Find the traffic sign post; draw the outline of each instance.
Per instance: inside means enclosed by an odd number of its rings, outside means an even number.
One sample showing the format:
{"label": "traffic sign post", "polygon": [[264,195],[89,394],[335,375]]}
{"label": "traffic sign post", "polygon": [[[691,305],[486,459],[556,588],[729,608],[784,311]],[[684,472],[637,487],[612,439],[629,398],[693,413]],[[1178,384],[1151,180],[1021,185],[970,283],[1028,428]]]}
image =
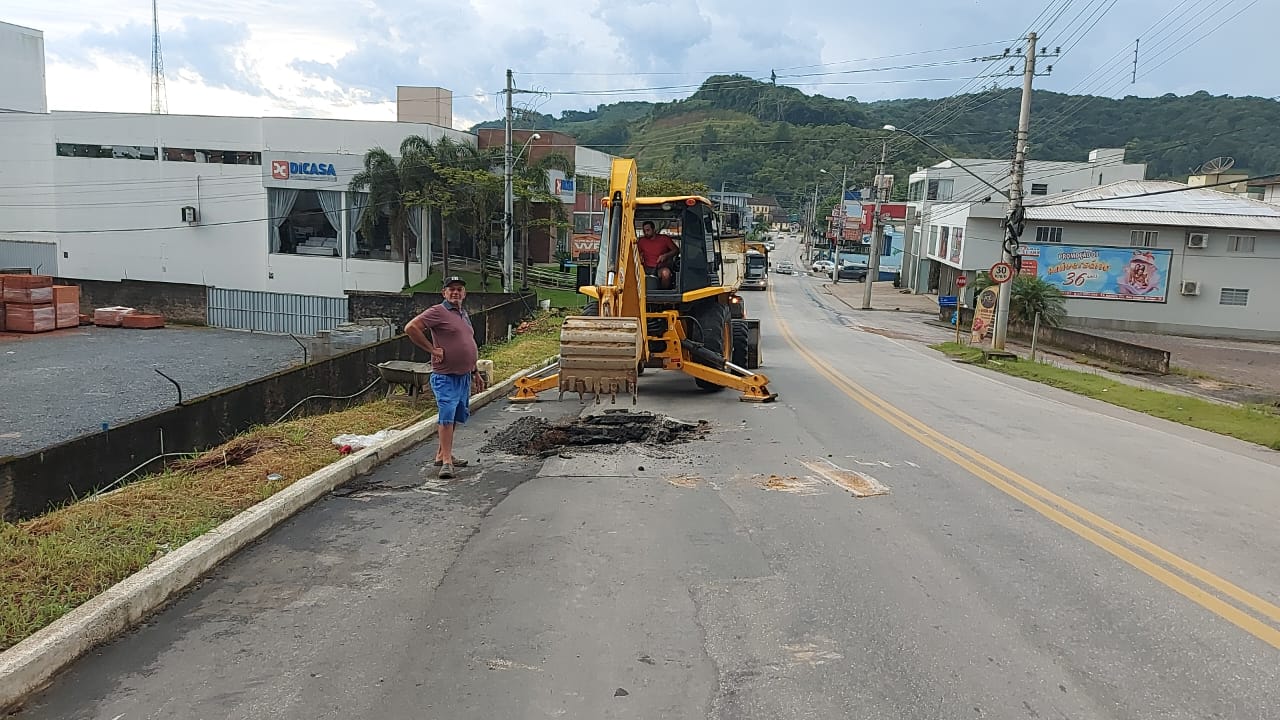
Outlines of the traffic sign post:
{"label": "traffic sign post", "polygon": [[956,333],[955,342],[958,346],[961,341],[961,335],[960,331],[963,303],[963,290],[967,284],[967,276],[963,274],[956,277],[956,286],[960,292],[957,292],[957,303],[955,313],[955,329]]}
{"label": "traffic sign post", "polygon": [[1011,264],[1007,262],[998,262],[991,267],[988,273],[989,277],[994,284],[1002,284],[1011,280],[1013,276],[1013,269]]}

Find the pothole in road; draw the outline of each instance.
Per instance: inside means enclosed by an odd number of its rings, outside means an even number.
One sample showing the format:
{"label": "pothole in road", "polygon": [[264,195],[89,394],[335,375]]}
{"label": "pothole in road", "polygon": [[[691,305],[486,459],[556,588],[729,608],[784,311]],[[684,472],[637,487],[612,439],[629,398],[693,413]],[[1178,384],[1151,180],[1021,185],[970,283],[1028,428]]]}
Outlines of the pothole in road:
{"label": "pothole in road", "polygon": [[566,448],[585,448],[633,443],[656,446],[663,446],[685,442],[702,437],[709,429],[707,421],[689,422],[654,413],[622,411],[606,411],[605,413],[558,423],[535,417],[520,417],[500,431],[480,449],[484,453],[503,452],[517,455],[549,457],[557,454]]}

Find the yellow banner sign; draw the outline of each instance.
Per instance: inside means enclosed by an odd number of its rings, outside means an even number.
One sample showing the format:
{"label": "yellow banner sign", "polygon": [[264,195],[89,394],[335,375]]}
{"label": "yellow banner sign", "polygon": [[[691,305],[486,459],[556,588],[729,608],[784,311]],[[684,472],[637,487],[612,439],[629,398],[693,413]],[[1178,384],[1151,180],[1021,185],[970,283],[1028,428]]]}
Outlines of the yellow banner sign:
{"label": "yellow banner sign", "polygon": [[972,345],[980,345],[993,336],[996,310],[998,298],[998,285],[991,285],[980,292],[976,299],[970,343]]}

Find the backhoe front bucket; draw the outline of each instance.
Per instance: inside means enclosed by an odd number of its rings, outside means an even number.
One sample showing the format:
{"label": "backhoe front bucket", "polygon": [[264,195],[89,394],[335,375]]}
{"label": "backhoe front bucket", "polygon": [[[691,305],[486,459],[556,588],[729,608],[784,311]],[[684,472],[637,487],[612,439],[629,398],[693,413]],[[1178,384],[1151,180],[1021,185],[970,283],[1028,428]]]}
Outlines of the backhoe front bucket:
{"label": "backhoe front bucket", "polygon": [[581,316],[567,317],[562,327],[559,368],[559,387],[561,395],[566,392],[577,393],[581,399],[588,394],[594,395],[598,403],[602,395],[609,395],[616,403],[616,394],[629,392],[636,403],[639,366],[643,336],[640,320],[636,318]]}

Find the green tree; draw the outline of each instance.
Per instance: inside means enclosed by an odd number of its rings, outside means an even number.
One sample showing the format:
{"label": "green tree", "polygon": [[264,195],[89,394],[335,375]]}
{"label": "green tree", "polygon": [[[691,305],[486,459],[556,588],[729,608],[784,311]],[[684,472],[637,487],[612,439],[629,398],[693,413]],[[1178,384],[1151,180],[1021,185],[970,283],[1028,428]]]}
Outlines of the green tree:
{"label": "green tree", "polygon": [[481,288],[486,291],[489,278],[488,261],[493,243],[495,220],[499,220],[504,200],[504,179],[487,168],[470,166],[466,163],[450,164],[439,164],[438,169],[444,184],[444,191],[450,198],[441,204],[448,217],[473,239],[475,251],[480,264]]}
{"label": "green tree", "polygon": [[646,175],[641,173],[638,188],[638,195],[644,197],[664,197],[693,195],[706,196],[711,192],[707,184],[703,182],[658,175]]}
{"label": "green tree", "polygon": [[[1040,315],[1041,324],[1059,328],[1067,318],[1065,297],[1056,286],[1037,276],[1018,274],[1013,278],[1010,299],[1010,322],[1031,327],[1034,323],[1036,315]],[[974,284],[975,292],[980,292],[992,284],[987,274],[979,272]]]}
{"label": "green tree", "polygon": [[[525,289],[528,285],[528,238],[530,228],[545,228],[549,230],[568,226],[569,216],[558,196],[551,192],[549,170],[558,170],[571,177],[573,173],[573,163],[563,154],[551,153],[535,161],[529,161],[527,156],[522,156],[521,161],[513,170],[513,194],[516,201],[514,209],[516,217],[515,222],[522,230],[522,263],[521,284]],[[545,205],[550,208],[550,216],[546,218],[533,218],[534,205]]]}
{"label": "green tree", "polygon": [[407,163],[403,156],[398,160],[381,147],[375,147],[365,154],[363,169],[355,174],[349,184],[351,192],[368,192],[367,204],[361,217],[359,231],[370,237],[380,215],[386,216],[388,222],[393,252],[400,254],[404,264],[404,288],[409,287],[409,254],[406,247],[405,238],[412,234],[409,216],[411,210],[405,194],[418,189],[417,171],[420,159],[412,156]]}

